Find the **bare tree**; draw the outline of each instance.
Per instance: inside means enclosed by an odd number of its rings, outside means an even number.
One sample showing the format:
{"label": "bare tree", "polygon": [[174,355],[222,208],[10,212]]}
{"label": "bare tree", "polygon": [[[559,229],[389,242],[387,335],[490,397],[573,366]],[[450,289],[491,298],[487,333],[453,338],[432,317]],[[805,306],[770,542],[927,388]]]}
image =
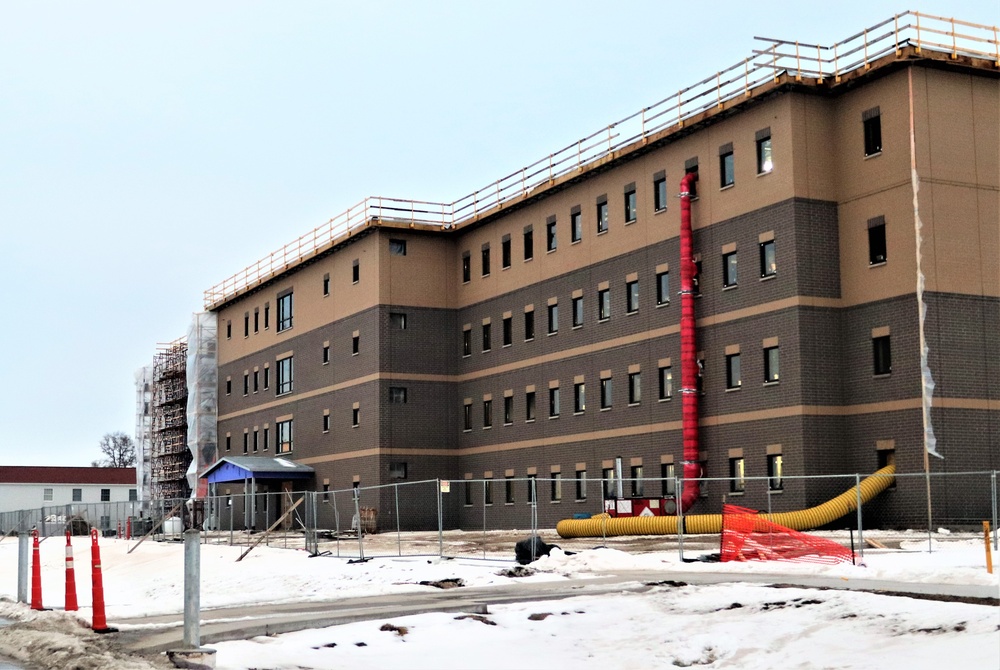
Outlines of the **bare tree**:
{"label": "bare tree", "polygon": [[105,458],[101,460],[92,461],[92,466],[99,467],[134,467],[136,463],[135,445],[131,437],[120,431],[106,434],[100,440],[99,447]]}

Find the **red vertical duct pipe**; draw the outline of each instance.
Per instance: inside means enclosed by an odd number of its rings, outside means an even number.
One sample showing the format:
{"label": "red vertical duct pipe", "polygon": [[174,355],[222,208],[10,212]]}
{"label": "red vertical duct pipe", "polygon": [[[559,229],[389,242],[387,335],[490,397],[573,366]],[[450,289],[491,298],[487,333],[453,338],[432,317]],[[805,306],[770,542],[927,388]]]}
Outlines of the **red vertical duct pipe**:
{"label": "red vertical duct pipe", "polygon": [[682,431],[683,447],[683,473],[684,481],[681,499],[681,510],[686,511],[694,504],[699,494],[699,484],[697,480],[702,474],[699,459],[698,398],[697,378],[699,373],[696,357],[694,290],[696,267],[693,251],[691,216],[691,201],[698,172],[686,173],[680,184],[681,221],[680,226],[680,248],[681,316],[680,320],[681,354]]}

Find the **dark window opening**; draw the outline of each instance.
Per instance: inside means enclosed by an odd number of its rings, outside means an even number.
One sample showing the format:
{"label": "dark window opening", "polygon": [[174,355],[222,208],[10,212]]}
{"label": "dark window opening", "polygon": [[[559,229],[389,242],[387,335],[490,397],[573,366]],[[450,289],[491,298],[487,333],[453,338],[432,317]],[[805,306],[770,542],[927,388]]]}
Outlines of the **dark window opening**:
{"label": "dark window opening", "polygon": [[611,378],[600,379],[600,405],[601,409],[608,409],[612,407],[613,401],[613,384]]}
{"label": "dark window opening", "polygon": [[741,457],[729,459],[730,492],[736,493],[740,493],[744,492],[746,487],[745,470],[745,460]]}
{"label": "dark window opening", "polygon": [[392,404],[403,404],[407,403],[407,387],[388,387],[388,402]]}
{"label": "dark window opening", "polygon": [[724,273],[723,282],[724,287],[731,287],[736,286],[738,277],[737,272],[737,254],[735,251],[723,255],[723,269]]}
{"label": "dark window opening", "polygon": [[292,327],[293,319],[293,294],[290,292],[278,298],[277,303],[277,318],[278,320],[277,329],[280,332]]}
{"label": "dark window opening", "polygon": [[534,391],[530,391],[525,394],[526,421],[534,421],[536,416],[536,395]]}
{"label": "dark window opening", "polygon": [[557,247],[557,236],[556,221],[552,220],[546,224],[546,247],[547,251],[554,251]]}
{"label": "dark window opening", "polygon": [[482,350],[484,353],[491,350],[491,324],[487,323],[482,325]]}
{"label": "dark window opening", "polygon": [[870,265],[885,263],[887,259],[887,252],[886,231],[884,217],[880,216],[869,220],[868,227],[869,261]]}
{"label": "dark window opening", "polygon": [[277,362],[277,395],[289,393],[293,390],[294,364],[294,357],[290,356]]}
{"label": "dark window opening", "polygon": [[597,230],[598,234],[606,232],[608,229],[608,205],[606,201],[598,203],[596,207],[597,225]]}
{"label": "dark window opening", "polygon": [[389,239],[389,250],[391,255],[407,256],[407,241],[399,239]]}
{"label": "dark window opening", "polygon": [[720,187],[723,188],[734,185],[735,181],[734,154],[731,147],[727,152],[720,154],[719,160],[720,164]]}
{"label": "dark window opening", "polygon": [[726,380],[726,385],[727,389],[737,389],[741,387],[741,366],[740,353],[732,354],[726,356],[726,369],[727,373]]}
{"label": "dark window opening", "polygon": [[463,405],[463,430],[468,431],[472,431],[472,406],[469,402]]}
{"label": "dark window opening", "polygon": [[523,252],[524,260],[531,260],[533,257],[533,229],[529,227],[524,230],[523,237]]}
{"label": "dark window opening", "polygon": [[602,321],[610,318],[611,312],[610,289],[603,289],[598,291],[598,318]]}
{"label": "dark window opening", "polygon": [[533,340],[535,335],[534,314],[533,310],[525,311],[524,320],[524,337],[525,341]]}
{"label": "dark window opening", "polygon": [[390,312],[389,317],[390,326],[396,329],[402,330],[407,328],[407,317],[406,313]]}
{"label": "dark window opening", "polygon": [[759,247],[760,255],[760,275],[762,278],[776,275],[776,265],[775,242],[772,240],[760,243]]}
{"label": "dark window opening", "polygon": [[891,364],[891,352],[890,335],[883,336],[872,338],[873,346],[873,362],[875,375],[886,375],[891,374],[892,369]]}
{"label": "dark window opening", "polygon": [[880,116],[880,111],[878,107],[863,112],[864,153],[866,157],[880,153],[882,150],[882,140]]}
{"label": "dark window opening", "polygon": [[631,486],[631,497],[642,497],[644,493],[643,468],[640,464],[635,466],[631,466],[630,472]]}
{"label": "dark window opening", "polygon": [[465,329],[462,335],[462,356],[471,356],[471,330]]}
{"label": "dark window opening", "polygon": [[549,388],[549,417],[552,418],[560,416],[560,396],[558,387]]}
{"label": "dark window opening", "polygon": [[503,317],[502,326],[503,346],[510,346],[512,343],[512,317]]}
{"label": "dark window opening", "polygon": [[637,404],[641,402],[641,377],[639,372],[628,373],[629,403],[631,405]]}
{"label": "dark window opening", "polygon": [[669,366],[664,366],[659,368],[659,400],[666,400],[672,398],[672,368]]}
{"label": "dark window opening", "polygon": [[471,259],[467,251],[462,255],[462,279],[463,283],[467,283],[471,281]]}
{"label": "dark window opening", "polygon": [[558,332],[558,304],[548,305],[547,313],[548,317],[548,334],[554,334]]}
{"label": "dark window opening", "polygon": [[587,494],[587,474],[585,470],[579,470],[575,472],[575,485],[576,489],[575,494],[575,499],[579,501],[586,500]]}
{"label": "dark window opening", "polygon": [[511,425],[513,422],[513,396],[504,396],[503,413],[503,419],[504,425]]}
{"label": "dark window opening", "polygon": [[352,268],[352,283],[358,283],[360,279],[360,265],[358,260],[354,260]]}
{"label": "dark window opening", "polygon": [[671,463],[664,463],[660,465],[661,481],[661,494],[665,497],[671,497],[676,495],[676,483],[675,466]]}
{"label": "dark window opening", "polygon": [[783,489],[783,463],[781,454],[772,454],[767,456],[768,482],[769,491],[777,491]]}
{"label": "dark window opening", "polygon": [[512,263],[511,256],[511,241],[509,235],[502,240],[501,248],[502,264],[502,268],[510,268]]}
{"label": "dark window opening", "polygon": [[572,299],[572,326],[575,328],[582,326],[584,319],[583,297],[576,297]]}
{"label": "dark window opening", "polygon": [[639,285],[638,281],[631,281],[626,283],[626,313],[636,313],[639,309]]}
{"label": "dark window opening", "polygon": [[581,413],[585,411],[586,404],[585,397],[585,383],[576,383],[574,386],[574,413]]}
{"label": "dark window opening", "polygon": [[492,400],[483,400],[483,427],[488,428],[492,427]]}
{"label": "dark window opening", "polygon": [[577,242],[581,241],[583,228],[582,225],[582,213],[578,210],[570,214],[571,242]]}
{"label": "dark window opening", "polygon": [[637,208],[636,193],[635,189],[630,191],[626,191],[624,195],[624,211],[626,223],[635,222],[637,215]]}
{"label": "dark window opening", "polygon": [[664,211],[667,207],[667,186],[665,177],[661,177],[653,181],[654,199],[654,207],[655,211]]}
{"label": "dark window opening", "polygon": [[780,360],[779,349],[776,345],[775,347],[769,347],[764,349],[764,355],[765,383],[779,382],[779,366]]}
{"label": "dark window opening", "polygon": [[491,271],[490,264],[490,250],[489,246],[484,246],[481,251],[482,273],[483,278],[490,275]]}

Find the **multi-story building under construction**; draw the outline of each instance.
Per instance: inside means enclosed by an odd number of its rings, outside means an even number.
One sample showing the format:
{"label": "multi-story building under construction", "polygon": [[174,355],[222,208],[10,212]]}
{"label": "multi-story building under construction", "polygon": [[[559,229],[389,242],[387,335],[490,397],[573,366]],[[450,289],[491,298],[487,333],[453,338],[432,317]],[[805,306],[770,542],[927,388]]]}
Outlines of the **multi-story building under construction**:
{"label": "multi-story building under construction", "polygon": [[[689,260],[698,265],[698,296],[694,304],[700,405],[698,463],[709,479],[692,511],[716,511],[722,495],[739,495],[751,507],[795,510],[828,498],[830,484],[786,476],[868,472],[892,462],[900,474],[923,472],[927,446],[945,457],[928,461],[931,472],[1000,469],[1000,166],[1000,56],[994,28],[906,13],[830,47],[771,40],[751,57],[696,84],[678,80],[680,92],[450,204],[371,198],[206,293],[207,308],[218,316],[219,454],[284,456],[316,469],[308,488],[341,488],[439,477],[497,482],[492,497],[457,498],[449,524],[503,522],[506,504],[525,504],[528,492],[503,486],[505,480],[536,476],[554,482],[539,489],[543,524],[589,510],[580,482],[609,476],[615,458],[622,457],[628,477],[663,477],[665,492],[684,459],[681,441],[679,267]],[[925,481],[903,478],[872,507],[888,524],[922,519]],[[953,521],[977,520],[983,514],[959,484],[935,479],[934,496]],[[680,257],[679,182],[691,171],[699,175],[692,209],[693,259]],[[166,452],[170,393],[158,404]],[[767,487],[739,489],[741,477],[767,477]],[[165,458],[163,473],[182,464]]]}

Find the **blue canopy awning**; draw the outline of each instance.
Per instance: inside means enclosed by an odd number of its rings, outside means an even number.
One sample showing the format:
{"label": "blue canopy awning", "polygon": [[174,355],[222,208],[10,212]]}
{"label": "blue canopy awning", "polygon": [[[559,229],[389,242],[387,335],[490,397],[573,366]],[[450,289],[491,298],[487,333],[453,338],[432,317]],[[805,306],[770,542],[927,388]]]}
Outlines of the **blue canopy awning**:
{"label": "blue canopy awning", "polygon": [[311,479],[314,475],[314,468],[283,458],[247,457],[225,457],[219,460],[207,469],[200,477],[211,483],[240,482],[250,479],[265,479],[288,480]]}

